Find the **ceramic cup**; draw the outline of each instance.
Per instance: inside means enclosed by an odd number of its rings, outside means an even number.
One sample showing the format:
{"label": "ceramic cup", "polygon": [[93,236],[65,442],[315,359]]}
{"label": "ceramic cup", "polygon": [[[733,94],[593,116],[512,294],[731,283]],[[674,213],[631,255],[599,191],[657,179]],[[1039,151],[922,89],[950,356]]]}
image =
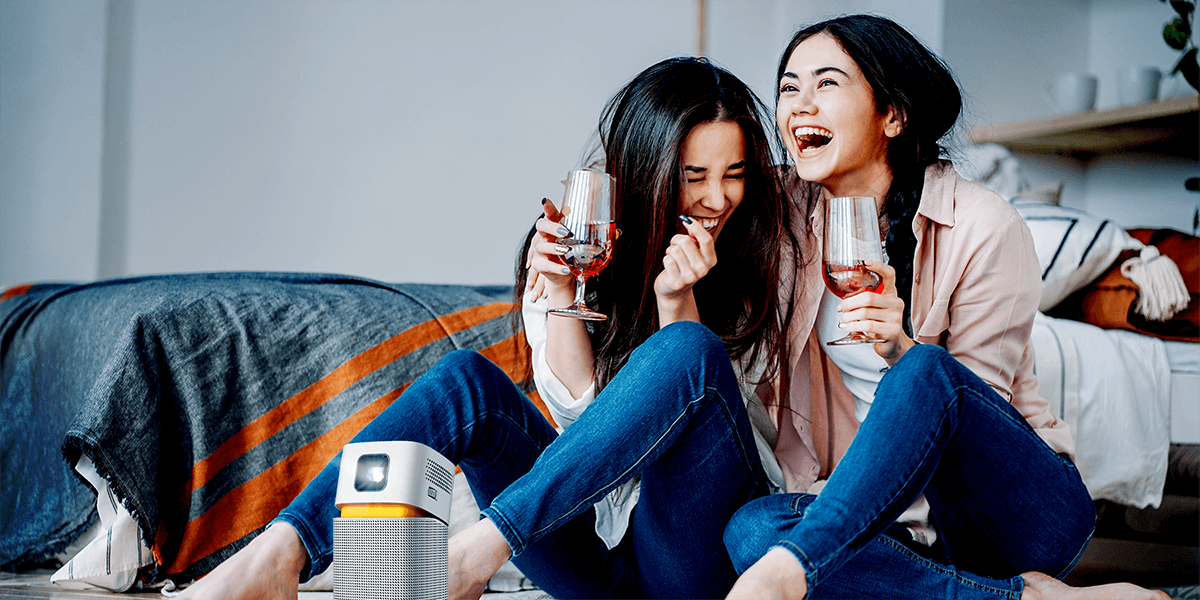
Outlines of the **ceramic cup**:
{"label": "ceramic cup", "polygon": [[1060,114],[1084,112],[1094,109],[1097,91],[1097,77],[1091,74],[1080,72],[1065,72],[1057,75],[1047,83],[1044,89],[1047,101],[1055,112]]}
{"label": "ceramic cup", "polygon": [[1160,70],[1153,67],[1135,66],[1121,70],[1118,79],[1118,95],[1121,105],[1134,105],[1153,101],[1158,98],[1160,82],[1162,74]]}

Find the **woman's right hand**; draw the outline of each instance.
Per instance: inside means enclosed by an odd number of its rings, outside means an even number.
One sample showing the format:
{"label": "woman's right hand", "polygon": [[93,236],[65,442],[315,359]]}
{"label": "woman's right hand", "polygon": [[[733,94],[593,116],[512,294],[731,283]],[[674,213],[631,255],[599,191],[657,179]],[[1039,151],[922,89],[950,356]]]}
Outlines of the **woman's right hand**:
{"label": "woman's right hand", "polygon": [[684,320],[699,321],[699,315],[693,292],[693,285],[709,273],[717,261],[714,239],[698,222],[680,217],[685,232],[674,235],[663,259],[664,267],[653,283],[659,312],[660,328],[677,321]]}
{"label": "woman's right hand", "polygon": [[574,278],[561,258],[569,249],[558,241],[571,233],[559,223],[562,215],[549,199],[543,199],[542,203],[544,214],[535,224],[536,233],[533,237],[527,255],[527,266],[531,271],[526,282],[526,292],[532,292],[532,298],[536,300],[544,296],[569,297],[573,299],[574,293]]}

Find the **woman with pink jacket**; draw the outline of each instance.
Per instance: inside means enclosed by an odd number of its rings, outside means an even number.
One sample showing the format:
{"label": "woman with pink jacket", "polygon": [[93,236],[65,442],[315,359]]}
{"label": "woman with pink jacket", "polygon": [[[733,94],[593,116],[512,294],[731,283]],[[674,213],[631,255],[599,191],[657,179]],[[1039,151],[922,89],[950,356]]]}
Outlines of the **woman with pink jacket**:
{"label": "woman with pink jacket", "polygon": [[[778,434],[772,442],[786,491],[749,502],[726,526],[725,541],[740,577],[729,598],[947,598],[1136,597],[1156,595],[1127,584],[1073,589],[1060,582],[1080,558],[1094,529],[1094,506],[1074,464],[1071,432],[1039,394],[1029,339],[1042,285],[1030,233],[1018,213],[997,194],[956,174],[938,143],[955,125],[963,103],[957,83],[943,63],[900,26],[879,16],[855,15],[822,22],[799,31],[783,54],[777,74],[777,127],[794,163],[793,188],[797,202],[793,223],[802,246],[785,377],[775,388],[759,391]],[[883,277],[883,288],[839,300],[823,288],[821,272],[823,206],[831,197],[875,197],[886,262],[868,261],[868,268]],[[885,339],[882,343],[831,347],[824,343],[856,330]]]}

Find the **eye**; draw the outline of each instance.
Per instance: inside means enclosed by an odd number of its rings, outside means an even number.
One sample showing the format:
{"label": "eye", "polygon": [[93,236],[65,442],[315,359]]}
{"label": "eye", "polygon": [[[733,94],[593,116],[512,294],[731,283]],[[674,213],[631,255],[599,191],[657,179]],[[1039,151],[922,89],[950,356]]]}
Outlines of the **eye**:
{"label": "eye", "polygon": [[781,94],[785,93],[794,92],[798,91],[798,88],[792,83],[786,83],[781,85],[780,90],[779,90]]}
{"label": "eye", "polygon": [[830,78],[826,78],[819,81],[817,85],[817,88],[825,87],[830,85],[835,86],[839,85],[835,80]]}

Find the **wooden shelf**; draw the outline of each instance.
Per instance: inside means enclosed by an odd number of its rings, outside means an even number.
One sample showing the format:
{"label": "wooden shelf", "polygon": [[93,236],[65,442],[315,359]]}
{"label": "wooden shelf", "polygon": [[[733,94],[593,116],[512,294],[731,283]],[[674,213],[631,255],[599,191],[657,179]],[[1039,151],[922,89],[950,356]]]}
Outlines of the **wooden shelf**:
{"label": "wooden shelf", "polygon": [[1055,116],[1048,118],[973,129],[970,138],[975,144],[996,143],[1015,151],[1059,154],[1087,158],[1100,154],[1107,154],[1135,148],[1196,159],[1200,150],[1200,140],[1197,136],[1200,122],[1200,96],[1189,96],[1106,110]]}

